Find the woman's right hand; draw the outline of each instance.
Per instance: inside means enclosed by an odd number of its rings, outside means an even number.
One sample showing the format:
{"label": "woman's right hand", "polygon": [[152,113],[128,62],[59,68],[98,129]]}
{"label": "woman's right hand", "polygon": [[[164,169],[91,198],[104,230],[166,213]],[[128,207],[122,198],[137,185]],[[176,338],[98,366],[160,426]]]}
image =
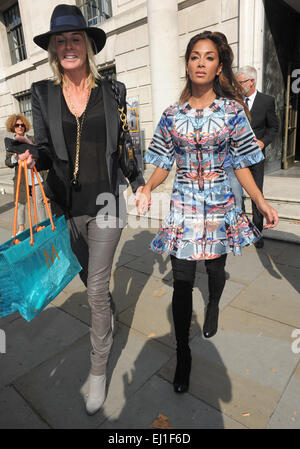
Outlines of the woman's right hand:
{"label": "woman's right hand", "polygon": [[151,192],[150,188],[146,185],[145,186],[141,186],[137,189],[135,198],[137,210],[139,215],[145,215],[149,209],[149,208],[151,204]]}
{"label": "woman's right hand", "polygon": [[27,160],[27,168],[32,169],[35,165],[36,160],[34,159],[29,150],[26,150],[25,153],[22,153],[18,155],[18,160]]}

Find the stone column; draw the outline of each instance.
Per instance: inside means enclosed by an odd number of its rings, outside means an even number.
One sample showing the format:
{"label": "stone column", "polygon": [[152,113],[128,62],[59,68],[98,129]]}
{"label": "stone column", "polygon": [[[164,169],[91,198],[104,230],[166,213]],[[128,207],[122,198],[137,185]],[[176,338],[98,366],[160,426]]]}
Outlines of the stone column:
{"label": "stone column", "polygon": [[148,27],[151,71],[152,95],[152,114],[155,127],[159,120],[163,111],[166,107],[178,100],[180,85],[179,62],[178,25],[178,14],[177,1],[171,0],[147,0]]}
{"label": "stone column", "polygon": [[257,81],[257,86],[260,91],[262,87],[263,73],[263,55],[264,33],[264,24],[265,16],[263,0],[240,0],[240,14],[239,37],[239,66],[241,67],[247,65],[254,66],[257,70],[258,74]]}

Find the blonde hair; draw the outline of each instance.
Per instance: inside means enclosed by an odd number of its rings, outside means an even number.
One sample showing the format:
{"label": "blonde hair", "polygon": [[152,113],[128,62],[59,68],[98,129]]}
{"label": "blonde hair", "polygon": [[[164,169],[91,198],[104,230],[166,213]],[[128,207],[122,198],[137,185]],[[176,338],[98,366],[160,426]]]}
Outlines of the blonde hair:
{"label": "blonde hair", "polygon": [[[55,35],[52,35],[50,39],[48,50],[48,57],[49,63],[51,67],[55,77],[54,84],[58,85],[63,83],[64,74],[63,73],[63,69],[57,57],[56,46]],[[83,35],[84,35],[87,52],[87,56],[88,72],[89,72],[88,79],[89,86],[93,89],[96,85],[96,80],[101,78],[99,73],[95,62],[91,39],[88,37],[87,33],[83,31]]]}
{"label": "blonde hair", "polygon": [[25,126],[25,130],[24,133],[29,131],[31,129],[31,125],[28,119],[22,114],[14,114],[10,116],[9,116],[7,120],[6,121],[6,128],[8,132],[14,132],[15,126],[17,121],[20,120],[22,121]]}

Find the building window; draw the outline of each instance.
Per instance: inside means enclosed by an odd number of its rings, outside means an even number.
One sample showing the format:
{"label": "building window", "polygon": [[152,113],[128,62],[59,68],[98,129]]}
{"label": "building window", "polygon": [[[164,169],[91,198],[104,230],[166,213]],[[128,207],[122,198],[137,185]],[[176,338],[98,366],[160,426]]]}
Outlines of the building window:
{"label": "building window", "polygon": [[104,67],[99,65],[100,66],[97,66],[99,74],[103,77],[106,77],[110,76],[116,79],[116,69],[115,65],[109,65]]}
{"label": "building window", "polygon": [[18,3],[17,3],[5,11],[3,13],[4,22],[6,27],[12,64],[15,64],[27,58],[25,45],[23,31],[20,14]]}
{"label": "building window", "polygon": [[23,92],[15,96],[19,103],[19,107],[20,113],[26,116],[26,117],[30,122],[32,125],[32,111],[31,100],[31,96],[30,92],[26,91],[28,92]]}
{"label": "building window", "polygon": [[89,26],[93,26],[108,19],[113,16],[112,15],[111,0],[77,0],[77,6],[79,6]]}

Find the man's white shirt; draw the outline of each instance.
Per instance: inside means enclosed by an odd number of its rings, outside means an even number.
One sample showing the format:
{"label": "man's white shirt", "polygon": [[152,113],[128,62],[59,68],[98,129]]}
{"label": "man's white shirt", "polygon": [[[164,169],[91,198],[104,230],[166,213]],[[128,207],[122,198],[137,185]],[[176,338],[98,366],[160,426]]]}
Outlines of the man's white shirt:
{"label": "man's white shirt", "polygon": [[244,98],[244,102],[247,98],[249,99],[248,104],[249,111],[250,110],[251,110],[256,96],[257,94],[257,89],[251,96],[247,97]]}

